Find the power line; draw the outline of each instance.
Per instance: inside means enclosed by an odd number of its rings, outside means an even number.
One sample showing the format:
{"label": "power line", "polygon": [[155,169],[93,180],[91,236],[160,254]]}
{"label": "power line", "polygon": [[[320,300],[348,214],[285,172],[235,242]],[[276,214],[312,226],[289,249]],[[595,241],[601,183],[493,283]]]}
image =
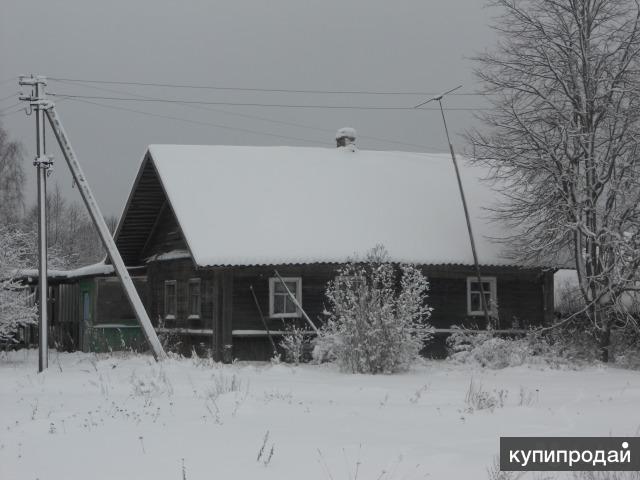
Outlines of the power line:
{"label": "power line", "polygon": [[17,96],[17,93],[14,93],[5,97],[0,98],[0,102],[2,102],[15,97]]}
{"label": "power line", "polygon": [[3,85],[11,81],[14,81],[19,77],[13,76],[0,81],[0,85]]}
{"label": "power line", "polygon": [[[280,120],[275,119],[258,115],[229,111],[198,104],[186,104],[185,107],[224,114],[244,118],[252,119],[280,125],[288,126],[320,132],[333,134],[334,130],[308,125]],[[363,135],[359,135],[359,138],[372,140],[383,143],[399,145],[409,147],[438,151],[442,149],[425,145],[399,141],[379,137]],[[82,85],[83,87],[112,93],[121,94],[126,92],[93,85]],[[133,97],[148,99],[153,99],[153,97],[138,94],[130,93]],[[60,82],[69,84],[70,82],[61,79]]]}
{"label": "power line", "polygon": [[[214,101],[155,98],[110,97],[102,96],[72,95],[63,93],[59,94],[51,93],[50,95],[66,98],[104,100],[115,101],[149,102],[212,105],[257,107],[278,108],[341,109],[356,110],[365,110],[416,111],[414,107],[401,106],[341,105],[301,104],[289,104],[265,103]],[[480,107],[450,107],[445,110],[456,111],[468,111],[485,110],[488,108]],[[426,110],[441,111],[436,108],[422,108],[418,110],[424,111]]]}
{"label": "power line", "polygon": [[14,110],[6,113],[0,112],[0,117],[7,117],[14,114],[18,113],[24,110],[23,108],[19,108],[19,109]]}
{"label": "power line", "polygon": [[173,120],[199,125],[212,126],[218,128],[247,133],[292,140],[300,141],[317,145],[324,143],[316,140],[299,137],[290,136],[275,134],[237,127],[232,127],[227,125],[182,118],[169,115],[157,114],[145,111],[112,105],[108,105],[77,98],[69,98],[70,100],[89,104],[105,108],[130,112],[148,116]]}
{"label": "power line", "polygon": [[[27,105],[22,104],[22,102],[17,102],[15,104],[0,110],[0,116],[6,117],[7,116],[13,115],[13,114],[26,111],[28,107]],[[7,111],[15,107],[19,107],[18,108],[12,111],[8,112]],[[64,101],[68,99],[61,99],[58,103],[64,102]]]}
{"label": "power line", "polygon": [[[284,139],[300,141],[314,145],[321,146],[326,144],[326,142],[307,138],[277,134],[238,127],[234,127],[226,125],[189,119],[168,115],[158,114],[140,110],[94,102],[87,100],[70,98],[69,100],[93,105],[106,108],[134,113],[152,117],[174,120],[186,123],[207,126],[258,135]],[[373,137],[366,137],[383,143],[386,141]],[[390,143],[400,143],[402,142],[390,141]],[[410,144],[401,143],[405,145],[414,145]],[[420,148],[425,146],[418,145]]]}
{"label": "power line", "polygon": [[[205,85],[182,84],[164,83],[143,82],[121,81],[112,81],[92,79],[81,79],[52,77],[48,77],[50,80],[83,83],[122,85],[143,86],[170,88],[199,89],[218,90],[277,93],[348,95],[391,95],[418,96],[437,95],[439,92],[422,92],[406,91],[405,92],[393,91],[342,90],[299,89],[271,88],[240,87]],[[486,93],[461,92],[454,95],[462,96],[486,96]]]}
{"label": "power line", "polygon": [[21,102],[18,102],[14,104],[9,106],[2,109],[0,109],[0,115],[6,116],[21,110],[24,108],[22,107],[17,110],[13,112],[6,113],[7,111],[12,109],[16,107],[21,105]]}

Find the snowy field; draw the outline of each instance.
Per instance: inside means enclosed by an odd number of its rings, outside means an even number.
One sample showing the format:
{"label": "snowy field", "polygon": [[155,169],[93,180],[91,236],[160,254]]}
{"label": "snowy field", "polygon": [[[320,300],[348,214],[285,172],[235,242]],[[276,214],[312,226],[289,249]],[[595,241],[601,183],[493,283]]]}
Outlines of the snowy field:
{"label": "snowy field", "polygon": [[[408,374],[389,376],[348,375],[337,372],[333,366],[298,366],[243,363],[223,366],[183,359],[155,364],[150,357],[52,353],[49,372],[36,375],[37,351],[20,351],[0,356],[0,478],[4,480],[145,479],[161,480],[242,479],[349,479],[409,480],[421,478],[452,479],[485,479],[497,453],[499,436],[538,435],[578,436],[585,435],[636,435],[640,426],[640,373],[612,368],[596,367],[578,370],[545,370],[521,367],[497,371],[474,369],[436,361],[417,366]],[[471,378],[495,399],[503,398],[503,407],[475,410],[465,401]]]}

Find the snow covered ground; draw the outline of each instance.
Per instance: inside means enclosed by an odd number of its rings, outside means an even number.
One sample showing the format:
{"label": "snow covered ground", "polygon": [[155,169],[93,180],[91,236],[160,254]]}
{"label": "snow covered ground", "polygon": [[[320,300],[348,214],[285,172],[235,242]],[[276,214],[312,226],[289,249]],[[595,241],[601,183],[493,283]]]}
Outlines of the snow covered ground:
{"label": "snow covered ground", "polygon": [[[341,374],[331,366],[250,364],[212,365],[187,359],[171,360],[159,365],[146,356],[96,356],[92,354],[52,354],[49,372],[36,375],[37,351],[22,351],[0,355],[0,478],[52,480],[97,479],[209,480],[214,478],[237,479],[355,479],[408,480],[420,478],[484,479],[498,449],[499,436],[538,435],[578,436],[585,435],[636,435],[640,426],[640,372],[600,367],[577,370],[545,370],[523,367],[492,371],[453,365],[440,361],[428,362],[403,375],[375,376]],[[496,398],[493,390],[508,392],[503,408],[471,410],[465,400],[471,378]]]}

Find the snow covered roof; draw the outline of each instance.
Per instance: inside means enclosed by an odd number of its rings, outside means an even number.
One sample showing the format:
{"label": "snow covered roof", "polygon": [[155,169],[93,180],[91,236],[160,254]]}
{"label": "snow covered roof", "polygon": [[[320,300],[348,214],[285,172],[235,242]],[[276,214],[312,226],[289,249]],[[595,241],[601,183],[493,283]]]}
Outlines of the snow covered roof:
{"label": "snow covered roof", "polygon": [[[49,269],[47,273],[50,280],[68,280],[92,276],[105,276],[113,274],[115,273],[113,265],[107,264],[104,262],[100,262],[89,265],[70,270]],[[35,268],[31,268],[27,269],[23,269],[15,270],[13,277],[18,278],[26,279],[33,278],[38,278],[40,272]]]}
{"label": "snow covered roof", "polygon": [[[449,154],[434,154],[352,150],[331,148],[168,145],[150,145],[147,156],[154,165],[195,263],[200,266],[343,262],[356,255],[360,257],[377,244],[384,244],[393,261],[426,264],[472,264],[473,260],[462,206],[453,166]],[[462,177],[470,210],[480,263],[486,265],[514,265],[502,255],[503,244],[490,239],[506,236],[502,226],[490,220],[485,208],[494,205],[496,194],[483,179],[487,172],[460,159]]]}

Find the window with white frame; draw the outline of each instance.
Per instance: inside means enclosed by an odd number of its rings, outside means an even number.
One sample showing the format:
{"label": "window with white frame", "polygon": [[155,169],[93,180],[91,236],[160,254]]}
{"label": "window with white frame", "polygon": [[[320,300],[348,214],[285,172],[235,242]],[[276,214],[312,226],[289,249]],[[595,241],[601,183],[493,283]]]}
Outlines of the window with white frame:
{"label": "window with white frame", "polygon": [[287,289],[294,295],[299,305],[302,305],[302,300],[301,277],[293,277],[281,278],[273,277],[269,279],[269,316],[276,318],[295,318],[300,317],[301,313],[298,309],[287,291]]}
{"label": "window with white frame", "polygon": [[191,278],[188,283],[188,290],[189,312],[189,318],[200,318],[201,312],[201,279],[197,278]]}
{"label": "window with white frame", "polygon": [[[481,298],[481,289],[477,277],[467,277],[467,311],[468,315],[484,315],[484,311]],[[485,300],[490,313],[497,313],[497,302],[496,277],[482,277],[482,289],[484,292]]]}
{"label": "window with white frame", "polygon": [[177,312],[177,280],[166,280],[164,283],[164,313],[165,318],[172,319],[176,318]]}

